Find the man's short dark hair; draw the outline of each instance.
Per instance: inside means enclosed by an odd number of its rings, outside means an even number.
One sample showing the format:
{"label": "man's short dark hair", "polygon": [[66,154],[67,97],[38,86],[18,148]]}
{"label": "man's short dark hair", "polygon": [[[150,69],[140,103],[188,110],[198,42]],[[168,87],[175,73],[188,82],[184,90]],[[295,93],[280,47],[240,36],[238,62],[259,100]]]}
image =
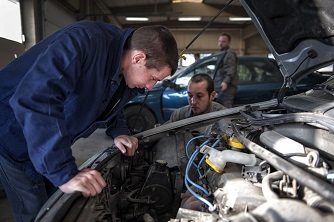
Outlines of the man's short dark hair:
{"label": "man's short dark hair", "polygon": [[193,76],[191,76],[193,77],[189,80],[194,83],[198,83],[204,81],[208,82],[207,83],[207,89],[209,96],[214,90],[214,83],[211,77],[208,75],[204,73],[199,73],[201,74],[197,74]]}
{"label": "man's short dark hair", "polygon": [[147,60],[145,66],[148,68],[154,68],[160,71],[164,66],[168,66],[172,69],[171,76],[177,70],[179,57],[177,45],[176,41],[174,37],[167,27],[159,25],[154,25],[152,26],[144,26],[137,29],[133,32],[132,36],[128,39],[127,44],[129,49],[139,50],[143,51],[146,55]]}
{"label": "man's short dark hair", "polygon": [[229,42],[230,40],[231,42],[231,35],[227,33],[221,33],[220,37],[221,36],[226,36]]}

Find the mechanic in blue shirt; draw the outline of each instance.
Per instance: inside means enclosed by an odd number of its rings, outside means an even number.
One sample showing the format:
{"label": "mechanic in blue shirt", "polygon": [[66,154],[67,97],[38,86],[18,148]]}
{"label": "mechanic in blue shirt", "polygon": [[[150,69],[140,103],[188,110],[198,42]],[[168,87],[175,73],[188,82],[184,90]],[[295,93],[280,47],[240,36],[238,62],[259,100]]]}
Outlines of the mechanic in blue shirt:
{"label": "mechanic in blue shirt", "polygon": [[115,144],[124,154],[129,156],[133,155],[138,145],[138,140],[131,136],[125,120],[122,107],[139,93],[144,93],[145,88],[151,90],[155,83],[174,73],[178,64],[178,53],[176,41],[167,28],[163,26],[146,26],[135,29],[121,29],[107,23],[92,21],[82,21],[70,25],[60,30],[38,43],[19,57],[0,70],[0,177],[10,203],[16,221],[33,221],[41,207],[50,196],[49,190],[54,186],[66,193],[81,192],[85,197],[97,195],[106,185],[105,181],[97,171],[90,169],[78,170],[70,147],[77,139],[88,136],[99,127],[109,127]]}

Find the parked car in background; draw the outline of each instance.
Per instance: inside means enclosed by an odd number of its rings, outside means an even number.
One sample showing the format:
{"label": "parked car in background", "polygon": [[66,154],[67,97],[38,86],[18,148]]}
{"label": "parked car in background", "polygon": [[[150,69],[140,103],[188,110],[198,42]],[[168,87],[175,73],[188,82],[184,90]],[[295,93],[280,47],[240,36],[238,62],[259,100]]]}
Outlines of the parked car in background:
{"label": "parked car in background", "polygon": [[[153,128],[155,124],[162,124],[167,121],[174,110],[179,108],[188,104],[187,99],[187,86],[188,82],[193,75],[200,73],[205,73],[212,77],[216,76],[218,64],[224,53],[218,53],[213,55],[205,57],[179,72],[176,72],[172,77],[160,82],[146,95],[139,95],[130,101],[125,107],[125,114],[129,127],[134,133]],[[277,97],[280,90],[283,84],[283,77],[275,60],[267,57],[247,56],[240,56],[238,65],[239,85],[237,93],[233,104],[237,106],[269,100]],[[293,95],[311,89],[314,85],[324,82],[329,77],[320,73],[313,72],[302,80],[294,87],[287,89],[286,95]]]}

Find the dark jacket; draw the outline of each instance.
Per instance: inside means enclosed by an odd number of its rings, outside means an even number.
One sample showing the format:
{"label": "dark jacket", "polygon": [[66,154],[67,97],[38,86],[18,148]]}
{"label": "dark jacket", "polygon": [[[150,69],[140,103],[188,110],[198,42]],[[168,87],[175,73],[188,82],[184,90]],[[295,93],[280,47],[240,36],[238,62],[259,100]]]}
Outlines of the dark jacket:
{"label": "dark jacket", "polygon": [[[194,116],[190,105],[186,105],[188,106],[184,106],[176,110],[171,114],[170,118],[165,124],[181,120],[189,118]],[[225,109],[225,107],[220,104],[216,102],[212,101],[210,108],[210,110],[206,113],[209,113]],[[209,133],[212,126],[213,125],[207,125],[209,126],[199,127],[195,129],[195,130],[199,132],[201,134],[207,135]]]}
{"label": "dark jacket", "polygon": [[218,69],[214,79],[215,90],[218,94],[221,90],[221,83],[224,82],[229,86],[227,87],[232,87],[237,88],[238,86],[239,78],[237,72],[237,67],[238,59],[234,51],[233,51],[229,48],[224,50],[225,54],[223,55],[218,63]]}
{"label": "dark jacket", "polygon": [[[165,124],[177,121],[184,119],[189,118],[194,116],[192,112],[191,107],[190,105],[187,105],[182,107],[178,109],[177,109],[171,114],[170,118]],[[209,113],[225,109],[225,107],[220,104],[216,102],[212,101],[211,103],[210,110],[207,112]]]}
{"label": "dark jacket", "polygon": [[89,136],[97,127],[106,126],[110,123],[113,130],[112,137],[124,134],[131,134],[127,128],[122,108],[125,104],[139,93],[143,93],[144,89],[131,89],[126,87],[120,101],[106,120],[97,119],[102,114],[120,83],[119,75],[123,48],[126,40],[134,29],[120,29],[102,22],[82,21],[73,24],[55,33],[41,41],[22,55],[0,70],[0,154],[20,168],[32,179],[36,178],[37,172],[47,177],[56,187],[65,183],[78,173],[77,167],[70,147],[79,138]]}

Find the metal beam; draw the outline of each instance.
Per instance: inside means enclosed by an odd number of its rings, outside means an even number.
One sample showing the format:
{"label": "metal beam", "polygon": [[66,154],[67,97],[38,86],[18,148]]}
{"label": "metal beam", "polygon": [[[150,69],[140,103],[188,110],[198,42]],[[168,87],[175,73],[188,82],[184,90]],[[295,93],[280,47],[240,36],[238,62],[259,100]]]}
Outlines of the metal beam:
{"label": "metal beam", "polygon": [[26,50],[30,48],[38,42],[43,39],[44,35],[44,19],[43,0],[32,0],[30,1],[20,1],[21,12],[22,20],[22,25],[23,35],[25,36],[25,40],[24,44],[25,50]]}

